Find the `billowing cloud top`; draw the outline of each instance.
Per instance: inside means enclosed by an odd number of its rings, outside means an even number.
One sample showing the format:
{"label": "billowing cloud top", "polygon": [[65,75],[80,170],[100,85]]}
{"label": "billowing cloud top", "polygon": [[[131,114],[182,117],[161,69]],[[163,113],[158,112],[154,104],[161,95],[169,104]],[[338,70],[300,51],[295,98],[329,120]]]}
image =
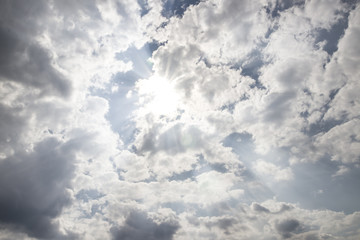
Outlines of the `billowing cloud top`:
{"label": "billowing cloud top", "polygon": [[360,193],[358,185],[360,178],[360,46],[360,5],[358,1],[342,0],[178,0],[129,0],[87,1],[1,0],[0,14],[0,239],[65,239],[164,240],[215,239],[360,239]]}

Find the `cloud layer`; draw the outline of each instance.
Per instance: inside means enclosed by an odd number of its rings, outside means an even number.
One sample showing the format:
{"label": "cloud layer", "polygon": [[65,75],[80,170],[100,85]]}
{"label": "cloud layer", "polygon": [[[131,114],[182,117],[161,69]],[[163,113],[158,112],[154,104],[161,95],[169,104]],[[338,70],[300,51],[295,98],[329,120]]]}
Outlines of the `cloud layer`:
{"label": "cloud layer", "polygon": [[360,235],[360,192],[357,185],[360,179],[359,71],[360,53],[358,44],[360,17],[360,7],[357,1],[332,0],[328,1],[262,1],[211,0],[199,1],[129,0],[111,1],[15,1],[2,1],[0,17],[0,239],[177,239],[358,239]]}

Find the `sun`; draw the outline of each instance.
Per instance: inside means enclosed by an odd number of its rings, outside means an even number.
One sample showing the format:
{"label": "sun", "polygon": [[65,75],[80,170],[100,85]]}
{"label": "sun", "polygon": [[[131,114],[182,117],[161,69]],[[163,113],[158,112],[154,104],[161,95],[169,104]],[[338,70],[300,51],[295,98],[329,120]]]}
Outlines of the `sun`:
{"label": "sun", "polygon": [[143,105],[146,110],[151,112],[156,115],[163,115],[167,116],[171,115],[177,111],[179,100],[179,96],[173,83],[166,79],[159,76],[155,75],[147,79],[143,80],[139,85],[140,101]]}

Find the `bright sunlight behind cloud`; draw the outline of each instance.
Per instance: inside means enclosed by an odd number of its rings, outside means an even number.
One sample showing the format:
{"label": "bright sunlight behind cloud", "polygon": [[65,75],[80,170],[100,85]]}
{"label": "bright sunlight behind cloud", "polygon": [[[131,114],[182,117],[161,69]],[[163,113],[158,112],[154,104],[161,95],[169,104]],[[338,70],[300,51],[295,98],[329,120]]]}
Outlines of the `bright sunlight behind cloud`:
{"label": "bright sunlight behind cloud", "polygon": [[144,111],[150,112],[159,115],[165,115],[167,116],[176,113],[177,108],[179,103],[179,97],[174,86],[167,80],[162,77],[156,76],[152,76],[148,79],[138,81],[138,91],[140,96],[139,103],[145,107]]}

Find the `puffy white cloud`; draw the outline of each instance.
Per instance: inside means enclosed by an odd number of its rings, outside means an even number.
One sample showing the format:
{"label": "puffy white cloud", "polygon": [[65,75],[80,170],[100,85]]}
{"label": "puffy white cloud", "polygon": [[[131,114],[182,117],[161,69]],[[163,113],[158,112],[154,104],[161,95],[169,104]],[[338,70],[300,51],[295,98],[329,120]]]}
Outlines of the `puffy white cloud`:
{"label": "puffy white cloud", "polygon": [[[320,28],[330,29],[333,24],[343,17],[342,13],[345,11],[345,6],[344,2],[338,0],[330,1],[332,2],[326,1],[316,1],[310,0],[305,2],[303,13],[305,18],[309,19],[314,28]],[[318,14],[320,10],[322,14]]]}
{"label": "puffy white cloud", "polygon": [[141,181],[149,178],[150,176],[149,168],[148,163],[145,158],[137,155],[128,151],[122,151],[114,160],[116,166],[119,170],[125,172],[120,175],[123,176],[126,181]]}
{"label": "puffy white cloud", "polygon": [[358,24],[360,21],[359,6],[355,10],[350,13],[349,20],[349,27],[345,31],[343,38],[339,41],[338,50],[335,55],[334,62],[330,69],[337,68],[340,73],[346,80],[346,82],[343,80],[341,85],[337,87],[338,91],[330,105],[329,109],[325,116],[328,119],[334,118],[337,119],[348,118],[346,119],[358,118],[359,103],[359,99],[355,92],[359,89],[358,77],[360,73],[357,67],[356,68],[360,55],[358,49],[354,41],[359,37],[359,29]]}
{"label": "puffy white cloud", "polygon": [[359,133],[359,119],[355,119],[340,125],[334,127],[327,132],[323,134],[319,134],[316,139],[315,145],[324,152],[328,153],[332,156],[332,160],[345,162],[343,163],[359,162],[359,156],[360,154],[359,149],[360,145],[358,131]]}
{"label": "puffy white cloud", "polygon": [[276,181],[292,180],[293,178],[293,174],[291,168],[287,167],[288,168],[282,168],[272,163],[264,161],[265,160],[257,160],[254,166],[255,171],[259,173],[258,174],[272,177]]}

